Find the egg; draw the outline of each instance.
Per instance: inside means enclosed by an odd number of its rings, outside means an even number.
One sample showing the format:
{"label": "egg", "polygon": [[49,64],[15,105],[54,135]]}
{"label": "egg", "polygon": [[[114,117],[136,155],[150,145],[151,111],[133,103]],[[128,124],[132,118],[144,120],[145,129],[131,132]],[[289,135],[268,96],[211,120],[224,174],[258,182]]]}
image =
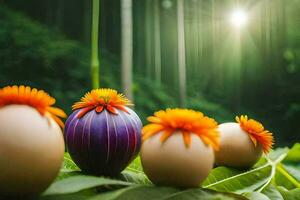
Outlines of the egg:
{"label": "egg", "polygon": [[217,122],[213,119],[206,116],[201,112],[189,109],[176,108],[174,109],[168,109],[155,112],[154,115],[147,118],[150,123],[143,127],[142,132],[142,145],[140,154],[142,165],[145,173],[154,184],[161,185],[168,185],[182,187],[198,187],[206,178],[213,167],[214,161],[214,150],[218,149],[219,143],[219,135],[217,131]]}
{"label": "egg", "polygon": [[46,189],[56,177],[62,164],[64,151],[64,144],[63,135],[61,129],[56,122],[52,119],[48,113],[42,115],[34,108],[28,105],[10,104],[12,105],[6,105],[0,108],[0,192],[1,195],[13,196],[34,195],[40,193]]}
{"label": "egg", "polygon": [[246,131],[242,129],[239,123],[231,122],[220,124],[218,130],[220,134],[220,149],[215,152],[216,164],[219,165],[234,167],[241,168],[248,168],[254,165],[258,161],[262,154],[263,148],[261,144],[259,143],[255,146],[249,135]]}
{"label": "egg", "polygon": [[160,139],[162,133],[159,133],[149,138],[143,143],[140,154],[143,168],[150,180],[156,184],[163,185],[172,185],[184,187],[197,187],[206,178],[213,167],[214,159],[214,152],[211,146],[206,145],[197,135],[191,133],[191,142],[189,148],[186,147],[181,132],[176,132],[171,135],[163,144]]}

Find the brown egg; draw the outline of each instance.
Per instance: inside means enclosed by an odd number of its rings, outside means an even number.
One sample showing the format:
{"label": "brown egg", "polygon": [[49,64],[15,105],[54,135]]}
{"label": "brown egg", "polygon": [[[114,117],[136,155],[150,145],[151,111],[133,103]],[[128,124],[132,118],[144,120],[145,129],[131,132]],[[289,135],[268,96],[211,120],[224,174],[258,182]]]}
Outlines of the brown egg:
{"label": "brown egg", "polygon": [[62,164],[64,149],[64,143],[62,131],[55,121],[47,116],[43,116],[35,109],[26,105],[9,105],[0,108],[0,190],[0,194],[9,196],[32,195],[43,192],[51,183],[56,177]]}
{"label": "brown egg", "polygon": [[181,132],[174,132],[163,144],[160,139],[161,133],[159,133],[149,138],[143,142],[140,155],[144,171],[151,181],[156,184],[167,185],[172,185],[184,187],[198,187],[201,183],[208,175],[213,166],[214,160],[214,153],[212,147],[205,144],[202,141],[197,135],[191,133],[191,142],[189,147],[186,147]]}
{"label": "brown egg", "polygon": [[259,144],[255,147],[254,143],[251,140],[247,132],[242,129],[238,123],[231,122],[227,123],[220,124],[218,130],[220,134],[220,150],[215,152],[216,162],[217,165],[221,165],[240,168],[248,168],[254,165],[258,161],[262,154],[262,146]]}

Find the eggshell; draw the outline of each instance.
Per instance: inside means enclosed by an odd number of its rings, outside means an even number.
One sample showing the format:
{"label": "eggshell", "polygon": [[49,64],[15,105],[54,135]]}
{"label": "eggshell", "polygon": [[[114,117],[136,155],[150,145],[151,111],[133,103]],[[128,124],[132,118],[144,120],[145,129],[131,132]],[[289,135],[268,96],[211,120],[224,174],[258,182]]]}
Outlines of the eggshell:
{"label": "eggshell", "polygon": [[64,144],[62,131],[55,121],[48,116],[43,116],[35,109],[26,105],[8,105],[0,109],[0,194],[10,196],[31,195],[40,193],[46,189],[56,177],[62,164],[64,151]]}
{"label": "eggshell", "polygon": [[220,124],[218,130],[220,134],[220,150],[215,152],[216,162],[217,165],[221,165],[242,168],[248,168],[254,165],[258,161],[262,154],[262,146],[258,143],[256,147],[250,138],[248,133],[243,130],[238,123],[231,122],[227,123]]}
{"label": "eggshell", "polygon": [[213,166],[214,160],[214,154],[213,149],[209,146],[204,144],[200,138],[194,134],[191,134],[191,143],[188,149],[185,145],[181,132],[177,132],[172,135],[163,143],[160,140],[161,132],[149,138],[143,142],[141,150],[141,160],[144,171],[151,181],[156,184],[167,185],[171,185],[185,187],[198,187],[201,183],[208,175]]}

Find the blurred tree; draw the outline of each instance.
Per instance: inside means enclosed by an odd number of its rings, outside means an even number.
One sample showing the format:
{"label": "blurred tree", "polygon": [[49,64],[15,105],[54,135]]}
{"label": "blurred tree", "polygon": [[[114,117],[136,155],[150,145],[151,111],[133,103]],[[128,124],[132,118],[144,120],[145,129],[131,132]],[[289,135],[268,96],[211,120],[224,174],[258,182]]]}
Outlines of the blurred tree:
{"label": "blurred tree", "polygon": [[99,43],[99,5],[100,7],[99,1],[101,0],[93,0],[92,10],[93,8],[92,15],[92,22],[91,41],[91,71],[92,87],[95,89],[99,88],[100,81],[99,76],[99,69],[100,65],[99,58],[99,53],[98,49]]}
{"label": "blurred tree", "polygon": [[121,38],[122,43],[121,47],[122,47],[121,53],[122,77],[122,82],[123,90],[126,96],[133,101],[132,82],[132,68],[133,60],[132,62],[133,56],[133,45],[132,38],[133,40],[133,36],[132,13],[132,0],[121,0],[121,34],[122,40]]}
{"label": "blurred tree", "polygon": [[153,47],[153,14],[152,9],[151,9],[153,5],[152,0],[145,0],[145,20],[144,24],[145,34],[145,47],[144,45],[145,51],[144,49],[145,55],[146,74],[147,77],[152,78],[153,55],[152,51]]}
{"label": "blurred tree", "polygon": [[178,63],[179,71],[178,69],[179,75],[179,86],[180,104],[183,108],[185,106],[186,94],[186,67],[185,48],[185,43],[184,14],[184,0],[177,0],[177,16],[178,16],[177,20],[178,26],[177,24],[178,32]]}
{"label": "blurred tree", "polygon": [[155,79],[159,85],[160,83],[161,85],[161,49],[160,26],[160,0],[155,0],[154,3],[154,12],[153,10],[154,16],[154,47],[155,45],[154,56],[155,74]]}
{"label": "blurred tree", "polygon": [[[284,1],[280,0],[242,0],[209,1],[201,0],[146,0],[132,2],[133,17],[132,46],[133,54],[132,58],[133,86],[135,96],[136,108],[145,116],[164,106],[179,106],[182,99],[186,101],[185,106],[202,110],[214,116],[221,121],[232,121],[235,114],[248,114],[264,122],[266,126],[276,133],[279,141],[283,144],[300,139],[300,129],[298,125],[300,97],[300,67],[299,0]],[[73,50],[66,50],[69,46],[64,43],[59,45],[67,48],[57,47],[61,40],[53,37],[39,36],[45,34],[29,26],[24,27],[19,23],[13,27],[3,20],[1,25],[0,34],[4,34],[0,48],[3,55],[0,60],[0,67],[9,71],[0,73],[1,80],[6,83],[13,77],[12,73],[16,73],[15,69],[22,70],[17,63],[27,66],[29,71],[36,70],[37,66],[43,66],[38,70],[49,84],[54,79],[57,84],[50,84],[46,87],[60,88],[52,91],[62,91],[60,75],[46,76],[47,73],[54,74],[53,69],[46,64],[56,62],[60,70],[65,70],[67,74],[86,75],[89,53],[77,57],[82,61],[74,60]],[[20,10],[48,27],[64,34],[69,38],[79,41],[78,49],[86,48],[82,43],[88,44],[90,40],[90,29],[91,5],[87,3],[92,1],[50,0],[40,1],[34,0],[20,1],[16,0],[0,1],[16,10]],[[101,86],[109,85],[118,89],[122,89],[121,66],[120,60],[122,50],[121,43],[121,0],[101,0],[100,41],[101,53],[106,56],[100,62],[105,62],[101,71]],[[241,8],[245,10],[248,17],[247,24],[239,30],[228,22],[234,8]],[[30,81],[36,77],[32,74],[22,71]],[[61,69],[65,62],[74,69]],[[182,87],[186,90],[186,98],[182,98]],[[55,46],[56,53],[49,46]],[[52,41],[51,45],[43,39]],[[78,65],[83,62],[85,63],[84,67]],[[90,83],[88,77],[84,83]],[[19,48],[23,42],[27,44]],[[72,79],[72,75],[68,75],[68,79]],[[6,29],[10,30],[11,34],[7,33]],[[185,60],[183,69],[182,60]],[[183,7],[183,12],[178,11]],[[74,83],[74,87],[80,87]],[[185,77],[182,72],[184,68]]]}

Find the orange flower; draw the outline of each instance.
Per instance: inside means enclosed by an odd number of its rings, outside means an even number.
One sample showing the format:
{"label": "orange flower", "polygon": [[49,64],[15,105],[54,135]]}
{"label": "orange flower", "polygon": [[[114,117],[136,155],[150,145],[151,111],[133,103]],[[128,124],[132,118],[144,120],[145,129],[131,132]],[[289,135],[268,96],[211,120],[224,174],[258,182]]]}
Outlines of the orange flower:
{"label": "orange flower", "polygon": [[205,144],[210,145],[216,150],[220,149],[219,148],[219,134],[217,131],[217,123],[214,119],[204,116],[203,113],[188,109],[181,109],[178,108],[174,109],[168,109],[155,112],[154,116],[151,116],[146,119],[151,123],[143,127],[142,133],[143,137],[142,136],[143,141],[156,134],[162,132],[163,133],[160,138],[162,142],[166,141],[168,137],[172,135],[177,129],[182,132],[184,142],[187,147],[189,147],[191,140],[191,134],[195,134],[199,136]]}
{"label": "orange flower", "polygon": [[132,105],[130,101],[122,94],[118,94],[116,90],[110,89],[102,88],[100,89],[95,89],[90,92],[86,93],[84,97],[81,98],[81,101],[76,103],[72,106],[73,110],[79,109],[83,109],[78,113],[77,117],[79,118],[83,117],[86,113],[94,109],[97,113],[101,113],[105,107],[108,111],[114,114],[118,114],[117,113],[116,109],[118,109],[128,112],[125,107],[127,105]]}
{"label": "orange flower", "polygon": [[243,115],[239,117],[237,115],[236,120],[239,123],[241,128],[248,133],[251,140],[254,144],[256,147],[258,142],[262,145],[264,154],[265,153],[268,153],[271,149],[274,143],[274,141],[273,134],[271,133],[267,130],[265,130],[263,125],[259,122],[253,119],[248,119],[248,116],[245,115],[244,117]]}
{"label": "orange flower", "polygon": [[28,105],[34,108],[42,115],[49,114],[63,129],[64,125],[64,124],[60,118],[60,117],[65,119],[66,115],[64,111],[60,109],[55,107],[51,107],[55,102],[56,100],[52,97],[42,90],[38,90],[35,88],[32,89],[28,86],[24,87],[26,86],[20,85],[22,86],[8,86],[1,89],[0,90],[0,108],[11,104],[21,104]]}

